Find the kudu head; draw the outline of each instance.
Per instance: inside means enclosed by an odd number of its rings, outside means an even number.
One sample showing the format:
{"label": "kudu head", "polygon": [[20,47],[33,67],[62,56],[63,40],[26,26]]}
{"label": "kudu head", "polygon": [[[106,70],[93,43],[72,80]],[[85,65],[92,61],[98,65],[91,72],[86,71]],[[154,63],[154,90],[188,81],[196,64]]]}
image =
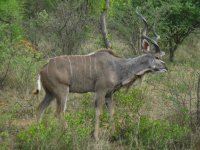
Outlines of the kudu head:
{"label": "kudu head", "polygon": [[[143,29],[141,38],[142,40],[142,44],[143,52],[146,53],[146,57],[145,57],[148,61],[147,63],[149,64],[149,68],[151,71],[152,72],[165,72],[167,71],[167,67],[165,66],[165,62],[161,60],[162,56],[163,56],[166,54],[162,51],[161,51],[159,46],[157,42],[160,38],[160,36],[156,33],[155,29],[155,25],[153,28],[153,33],[156,38],[154,39],[150,38],[147,34],[147,32],[148,26],[147,21],[142,14],[139,13],[137,9],[136,10],[137,15],[141,18],[145,25],[144,29]],[[150,43],[154,45],[155,49],[155,51],[152,51],[150,48]]]}

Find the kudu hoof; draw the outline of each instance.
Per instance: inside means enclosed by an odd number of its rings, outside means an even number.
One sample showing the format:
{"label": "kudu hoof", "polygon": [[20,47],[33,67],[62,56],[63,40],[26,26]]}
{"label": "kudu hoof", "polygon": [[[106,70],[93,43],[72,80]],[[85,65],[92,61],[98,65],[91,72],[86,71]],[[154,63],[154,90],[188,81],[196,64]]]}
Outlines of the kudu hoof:
{"label": "kudu hoof", "polygon": [[99,140],[99,138],[97,134],[95,134],[94,129],[91,133],[91,138],[95,140],[97,143]]}

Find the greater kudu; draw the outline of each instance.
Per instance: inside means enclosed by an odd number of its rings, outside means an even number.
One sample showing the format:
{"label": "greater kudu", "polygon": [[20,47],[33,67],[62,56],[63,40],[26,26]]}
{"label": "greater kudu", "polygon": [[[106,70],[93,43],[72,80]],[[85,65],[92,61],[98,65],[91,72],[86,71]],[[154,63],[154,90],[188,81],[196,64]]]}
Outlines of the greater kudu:
{"label": "greater kudu", "polygon": [[[37,83],[38,85],[37,91],[34,93],[39,93],[42,84],[46,94],[43,100],[39,105],[37,114],[37,118],[39,121],[43,113],[47,107],[55,98],[57,103],[57,111],[58,116],[62,119],[66,108],[67,96],[69,92],[73,93],[77,93],[94,92],[95,96],[96,118],[94,134],[95,139],[98,140],[99,126],[99,117],[101,113],[102,106],[105,102],[109,110],[111,126],[113,127],[113,116],[114,112],[113,101],[112,97],[114,92],[125,86],[132,84],[136,80],[145,74],[151,72],[163,72],[167,71],[165,64],[162,60],[160,60],[162,53],[156,41],[152,39],[146,35],[147,28],[147,24],[146,20],[142,15],[137,12],[137,13],[144,22],[145,26],[142,36],[143,42],[143,47],[146,51],[145,54],[139,56],[135,58],[129,58],[129,59],[118,57],[110,50],[102,50],[85,55],[65,55],[52,58],[49,61],[46,65],[44,65],[39,74]],[[149,49],[149,41],[155,46],[155,52],[148,51]]]}

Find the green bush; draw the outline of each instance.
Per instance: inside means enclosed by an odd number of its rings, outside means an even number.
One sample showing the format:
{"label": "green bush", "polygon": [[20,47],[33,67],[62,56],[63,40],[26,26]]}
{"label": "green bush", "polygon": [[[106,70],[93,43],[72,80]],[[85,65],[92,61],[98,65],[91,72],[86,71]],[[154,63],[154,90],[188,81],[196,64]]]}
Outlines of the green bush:
{"label": "green bush", "polygon": [[[145,89],[143,86],[143,90],[139,88],[135,88],[130,91],[127,94],[123,91],[117,93],[117,97],[118,101],[117,104],[122,108],[126,108],[126,110],[121,110],[117,112],[116,117],[119,120],[116,120],[117,127],[116,132],[114,136],[115,140],[120,140],[123,144],[128,146],[129,148],[148,149],[169,149],[169,148],[172,144],[180,142],[184,136],[185,136],[189,133],[189,129],[185,127],[170,123],[168,121],[160,120],[153,120],[149,119],[146,117],[141,115],[141,109],[144,103],[143,99],[144,97],[145,96],[141,93],[145,93]],[[121,118],[122,121],[118,122]]]}
{"label": "green bush", "polygon": [[130,118],[126,118],[125,120],[126,124],[118,133],[118,139],[121,139],[122,141],[125,145],[129,145],[131,147],[135,147],[141,149],[159,149],[157,150],[164,149],[169,149],[170,146],[177,143],[182,141],[183,137],[187,135],[189,133],[189,129],[187,128],[182,127],[176,124],[170,124],[169,122],[161,120],[151,120],[145,117],[141,117],[139,121],[134,123],[130,121],[132,119]]}
{"label": "green bush", "polygon": [[[23,131],[18,134],[17,133],[17,138],[19,141],[19,148],[24,149],[45,149],[49,148],[49,144],[48,143],[52,140],[54,135],[58,130],[56,127],[58,127],[57,125],[52,122],[49,122],[49,126],[45,126],[45,124],[43,123],[33,125],[29,128],[27,130]],[[58,135],[57,133],[56,135]]]}
{"label": "green bush", "polygon": [[151,120],[144,117],[140,120],[139,133],[139,141],[140,141],[142,146],[153,149],[167,149],[170,144],[173,144],[170,142],[180,141],[186,133],[189,133],[189,129],[179,126],[175,124],[170,124],[169,122],[161,120]]}
{"label": "green bush", "polygon": [[119,92],[116,93],[117,104],[121,106],[119,107],[126,107],[126,109],[130,109],[132,113],[134,113],[138,112],[141,107],[143,106],[144,102],[142,101],[144,98],[143,92],[145,92],[145,89],[135,88],[134,88],[127,91],[123,90]]}
{"label": "green bush", "polygon": [[[116,113],[114,117],[115,118],[116,132],[111,136],[111,140],[121,144],[125,147],[132,149],[169,149],[173,146],[179,143],[183,142],[183,138],[188,135],[190,131],[189,128],[184,127],[177,124],[173,124],[163,120],[152,120],[140,114],[141,109],[144,103],[143,98],[144,100],[145,87],[141,88],[136,88],[132,89],[127,93],[123,90],[119,92],[115,95],[117,99],[116,104]],[[42,123],[33,125],[23,131],[20,131],[17,135],[17,140],[18,148],[23,149],[88,149],[88,147],[93,147],[91,143],[92,139],[91,134],[94,128],[94,107],[90,107],[91,103],[88,99],[92,99],[90,94],[84,94],[80,102],[82,107],[73,109],[66,113],[65,118],[68,125],[67,129],[64,130],[61,125],[57,119],[52,119],[50,114],[44,116]],[[100,137],[105,140],[110,130],[106,130],[104,124],[108,124],[109,120],[109,116],[107,111],[104,111],[101,117],[101,126],[106,132],[106,136]]]}
{"label": "green bush", "polygon": [[65,116],[68,126],[65,130],[60,123],[57,119],[53,119],[45,116],[42,122],[42,123],[37,124],[33,125],[27,129],[18,133],[17,138],[18,148],[23,149],[73,149],[74,147],[81,148],[84,143],[90,138],[90,134],[92,131],[91,123],[90,123],[89,119],[94,112],[88,111],[86,112],[81,112],[69,113]]}
{"label": "green bush", "polygon": [[1,68],[0,74],[1,72],[0,79],[3,78],[5,83],[0,83],[1,84],[5,85],[8,87],[16,88],[17,86],[18,91],[23,91],[28,88],[30,88],[30,84],[31,86],[33,82],[34,84],[37,76],[40,65],[41,66],[46,63],[43,61],[41,61],[42,55],[41,53],[36,53],[31,49],[26,48],[22,47],[11,47],[9,48],[5,47],[4,52],[1,56],[0,58],[0,62],[2,62],[2,65],[0,65],[0,70]]}

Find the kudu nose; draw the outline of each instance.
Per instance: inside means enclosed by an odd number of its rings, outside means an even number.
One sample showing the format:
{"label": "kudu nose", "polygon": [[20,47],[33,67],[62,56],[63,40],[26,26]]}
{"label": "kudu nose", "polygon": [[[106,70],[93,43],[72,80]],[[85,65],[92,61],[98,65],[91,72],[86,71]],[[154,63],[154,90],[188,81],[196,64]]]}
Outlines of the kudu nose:
{"label": "kudu nose", "polygon": [[167,66],[166,66],[164,61],[160,60],[160,61],[162,65],[161,69],[162,71],[160,72],[167,72],[168,70]]}
{"label": "kudu nose", "polygon": [[165,65],[165,68],[168,72],[168,69]]}
{"label": "kudu nose", "polygon": [[168,71],[168,69],[166,65],[164,64],[163,63],[164,68],[162,69],[166,71],[164,72]]}

